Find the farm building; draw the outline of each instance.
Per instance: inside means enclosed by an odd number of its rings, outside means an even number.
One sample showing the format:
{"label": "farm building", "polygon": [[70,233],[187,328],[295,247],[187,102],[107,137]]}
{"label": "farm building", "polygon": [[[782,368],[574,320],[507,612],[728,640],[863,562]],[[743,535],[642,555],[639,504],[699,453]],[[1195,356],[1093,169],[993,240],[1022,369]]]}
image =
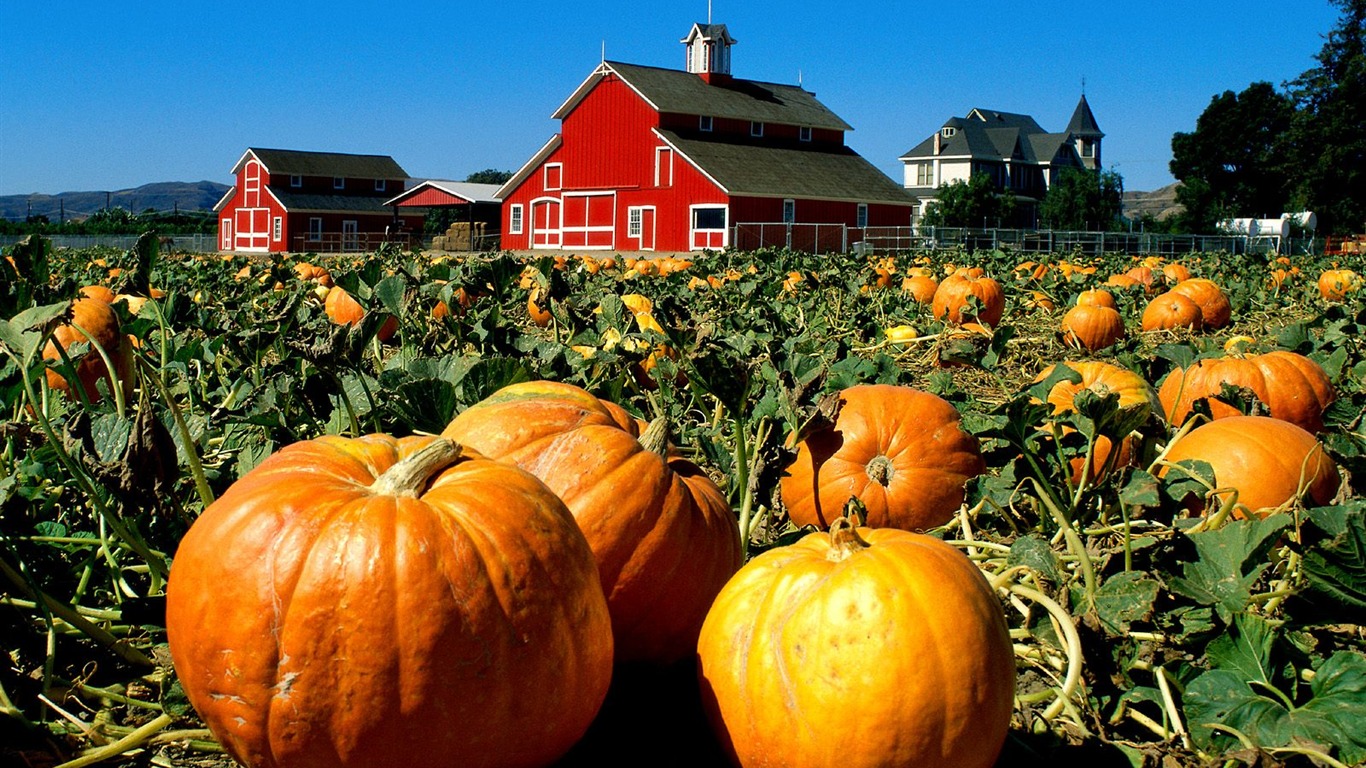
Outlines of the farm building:
{"label": "farm building", "polygon": [[925,204],[933,200],[939,186],[980,174],[989,176],[998,192],[1015,194],[1017,202],[1017,213],[1024,222],[1032,225],[1038,204],[1064,169],[1075,168],[1099,171],[1101,160],[1101,141],[1104,136],[1083,93],[1065,130],[1057,133],[1047,132],[1029,115],[974,108],[964,117],[951,117],[936,132],[900,157],[904,170],[904,186],[917,198],[917,214],[923,214]]}
{"label": "farm building", "polygon": [[740,79],[730,75],[731,47],[736,43],[723,24],[695,24],[685,38],[687,71],[603,61],[554,113],[562,128],[502,187],[503,249],[596,249],[686,251],[732,246],[732,234],[750,222],[783,225],[831,224],[846,228],[909,225],[913,200],[900,186],[844,144],[844,132],[852,128],[802,87]]}
{"label": "farm building", "polygon": [[468,251],[488,250],[497,247],[500,229],[500,201],[497,194],[500,185],[432,179],[421,181],[409,189],[385,202],[385,206],[395,206],[402,213],[424,212],[429,217],[434,215],[449,223],[443,234],[437,236],[431,247],[437,250]]}
{"label": "farm building", "polygon": [[407,173],[389,156],[249,148],[232,169],[237,181],[214,208],[219,220],[219,249],[226,251],[265,252],[328,252],[369,250],[388,239],[406,241],[407,233],[422,233],[423,216],[414,212],[401,215],[385,202],[405,188]]}

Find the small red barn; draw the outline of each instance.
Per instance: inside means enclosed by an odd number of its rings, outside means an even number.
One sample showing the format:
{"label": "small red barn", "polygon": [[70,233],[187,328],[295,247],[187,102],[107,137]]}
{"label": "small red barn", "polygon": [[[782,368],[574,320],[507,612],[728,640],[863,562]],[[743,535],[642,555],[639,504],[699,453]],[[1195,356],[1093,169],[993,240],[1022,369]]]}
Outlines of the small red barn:
{"label": "small red barn", "polygon": [[388,239],[402,239],[406,233],[422,233],[423,216],[411,213],[402,216],[385,202],[404,189],[408,174],[389,156],[249,148],[232,169],[237,181],[215,207],[219,223],[219,248],[224,251],[267,252],[325,252],[370,250]]}
{"label": "small red barn", "polygon": [[685,39],[687,68],[683,71],[603,61],[554,114],[562,128],[502,187],[503,249],[599,249],[682,251],[725,248],[736,223],[836,224],[854,228],[909,225],[914,201],[901,186],[844,145],[844,132],[852,128],[801,87],[740,79],[730,76],[730,48],[735,42],[722,24],[695,24]]}

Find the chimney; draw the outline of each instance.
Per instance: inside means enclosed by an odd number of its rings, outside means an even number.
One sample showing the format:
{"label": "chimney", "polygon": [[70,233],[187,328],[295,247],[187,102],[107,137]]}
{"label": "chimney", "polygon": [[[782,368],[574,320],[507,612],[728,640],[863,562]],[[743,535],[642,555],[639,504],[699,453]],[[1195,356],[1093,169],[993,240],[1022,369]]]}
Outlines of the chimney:
{"label": "chimney", "polygon": [[939,155],[941,151],[941,131],[936,131],[933,137],[933,155]]}

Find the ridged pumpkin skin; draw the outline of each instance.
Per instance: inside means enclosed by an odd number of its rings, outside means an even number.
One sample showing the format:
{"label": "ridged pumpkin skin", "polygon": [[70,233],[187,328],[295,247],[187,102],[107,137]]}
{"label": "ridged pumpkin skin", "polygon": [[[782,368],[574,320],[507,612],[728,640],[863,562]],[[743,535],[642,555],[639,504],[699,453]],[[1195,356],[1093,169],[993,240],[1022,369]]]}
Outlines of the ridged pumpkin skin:
{"label": "ridged pumpkin skin", "polygon": [[[961,270],[945,278],[935,291],[932,301],[932,310],[934,317],[952,323],[961,323],[972,320],[992,326],[998,325],[1004,311],[1004,295],[1001,285],[993,278],[982,276],[980,268],[970,270]],[[968,311],[968,296],[974,296],[981,302],[981,308],[975,317]]]}
{"label": "ridged pumpkin skin", "polygon": [[1329,269],[1321,273],[1316,285],[1322,298],[1329,301],[1343,301],[1348,294],[1358,290],[1362,282],[1360,275],[1349,269]]}
{"label": "ridged pumpkin skin", "polygon": [[[1160,407],[1156,392],[1140,375],[1120,366],[1101,361],[1068,361],[1064,365],[1080,374],[1081,381],[1058,380],[1049,391],[1045,401],[1053,407],[1053,415],[1076,411],[1075,398],[1084,390],[1089,390],[1098,395],[1116,393],[1118,407],[1128,409],[1142,409],[1147,412],[1158,411]],[[1107,465],[1111,468],[1129,466],[1133,457],[1133,441],[1130,435],[1120,441],[1118,454],[1111,460],[1112,440],[1104,435],[1097,435],[1092,453],[1091,479],[1099,479],[1106,473]],[[1069,461],[1073,484],[1080,484],[1086,460],[1079,456]],[[1036,382],[1044,381],[1052,374],[1055,366],[1050,365],[1035,378]]]}
{"label": "ridged pumpkin skin", "polygon": [[378,475],[436,439],[371,436],[357,439],[325,437],[284,447],[233,485],[194,522],[175,555],[169,581],[165,623],[174,667],[192,704],[231,756],[250,768],[356,768],[380,766],[541,766],[567,751],[585,732],[605,697],[613,666],[610,623],[589,548],[561,502],[534,477],[511,466],[465,454],[411,497],[371,490]]}
{"label": "ridged pumpkin skin", "polygon": [[1102,306],[1077,305],[1069,309],[1060,322],[1064,342],[1070,346],[1093,351],[1105,348],[1124,338],[1126,331],[1123,317],[1114,309]]}
{"label": "ridged pumpkin skin", "polygon": [[670,663],[690,655],[712,599],[743,562],[736,519],[722,491],[695,465],[670,450],[658,453],[642,445],[640,423],[619,407],[567,383],[536,381],[508,386],[458,415],[442,433],[493,458],[513,463],[537,476],[564,501],[586,536],[596,558],[611,615],[618,660]]}
{"label": "ridged pumpkin skin", "polygon": [[1218,329],[1227,325],[1231,318],[1231,305],[1221,288],[1213,281],[1203,278],[1190,278],[1179,283],[1170,289],[1173,292],[1184,295],[1194,301],[1200,308],[1204,327],[1210,329]]}
{"label": "ridged pumpkin skin", "polygon": [[1312,434],[1289,422],[1262,416],[1234,416],[1207,422],[1178,439],[1166,453],[1166,461],[1172,463],[1185,459],[1198,459],[1208,462],[1214,471],[1217,488],[1237,488],[1238,498],[1234,514],[1240,518],[1250,514],[1262,516],[1302,494],[1312,504],[1323,505],[1329,503],[1337,492],[1340,481],[1336,465],[1326,454]]}
{"label": "ridged pumpkin skin", "polygon": [[1117,309],[1117,305],[1113,295],[1109,291],[1102,289],[1091,289],[1080,292],[1077,297],[1075,306],[1099,306]]}
{"label": "ridged pumpkin skin", "polygon": [[1153,298],[1145,308],[1141,320],[1142,331],[1172,330],[1181,328],[1200,330],[1203,326],[1203,317],[1200,307],[1190,298],[1183,294],[1167,291]]}
{"label": "ridged pumpkin skin", "polygon": [[1251,389],[1268,408],[1271,417],[1290,422],[1312,433],[1323,430],[1322,414],[1335,398],[1334,388],[1325,371],[1313,360],[1293,352],[1279,350],[1259,355],[1205,359],[1186,369],[1178,367],[1172,370],[1159,388],[1159,398],[1169,421],[1174,424],[1184,423],[1196,401],[1207,398],[1212,416],[1216,419],[1239,415],[1241,411],[1217,399],[1224,383]]}
{"label": "ridged pumpkin skin", "polygon": [[986,768],[994,763],[1008,730],[1016,684],[1013,653],[1001,607],[980,571],[960,552],[934,537],[893,529],[856,529],[865,545],[842,543],[853,531],[840,525],[833,533],[812,533],[792,545],[767,551],[747,564],[720,593],[703,628],[698,647],[700,685],[710,721],[723,746],[741,768]]}
{"label": "ridged pumpkin skin", "polygon": [[958,410],[938,396],[908,387],[888,385],[858,385],[841,391],[843,405],[833,427],[817,431],[797,445],[797,456],[780,481],[781,496],[791,519],[798,526],[813,525],[825,529],[842,514],[849,499],[857,496],[867,508],[866,525],[914,530],[930,529],[948,522],[963,502],[966,482],[985,470],[977,439],[960,428]]}

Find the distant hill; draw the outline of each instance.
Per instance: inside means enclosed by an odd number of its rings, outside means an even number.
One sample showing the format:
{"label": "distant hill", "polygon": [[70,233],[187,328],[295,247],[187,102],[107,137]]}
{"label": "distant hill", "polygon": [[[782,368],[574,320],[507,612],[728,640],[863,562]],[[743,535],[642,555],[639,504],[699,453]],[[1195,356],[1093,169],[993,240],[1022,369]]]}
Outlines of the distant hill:
{"label": "distant hill", "polygon": [[1182,183],[1177,182],[1149,192],[1124,192],[1122,200],[1122,214],[1128,218],[1137,219],[1148,213],[1158,220],[1164,220],[1180,212],[1183,208],[1176,202],[1176,194]]}
{"label": "distant hill", "polygon": [[228,185],[205,180],[197,182],[159,182],[146,184],[132,189],[113,191],[62,192],[55,195],[36,194],[0,196],[0,218],[23,221],[28,215],[46,215],[50,221],[57,222],[64,208],[66,219],[82,219],[106,207],[121,207],[132,213],[141,213],[146,210],[191,212],[211,210],[229,189]]}

